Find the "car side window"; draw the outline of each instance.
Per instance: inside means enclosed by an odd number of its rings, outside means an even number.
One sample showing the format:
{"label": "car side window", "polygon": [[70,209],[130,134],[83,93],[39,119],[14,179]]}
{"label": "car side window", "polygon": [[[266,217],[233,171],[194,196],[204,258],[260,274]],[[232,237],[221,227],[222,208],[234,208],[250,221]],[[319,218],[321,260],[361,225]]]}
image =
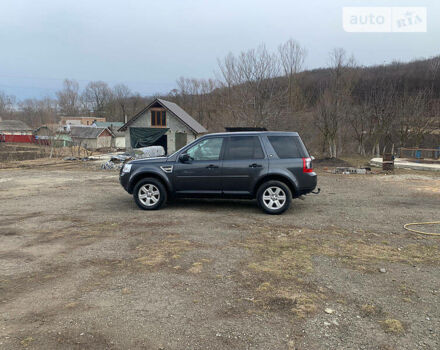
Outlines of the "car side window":
{"label": "car side window", "polygon": [[209,138],[198,143],[192,147],[185,152],[194,160],[219,160],[223,142],[223,138]]}
{"label": "car side window", "polygon": [[299,158],[307,156],[304,155],[299,144],[299,140],[298,137],[292,136],[267,136],[271,144],[279,158],[283,159],[292,158]]}
{"label": "car side window", "polygon": [[226,148],[224,160],[229,160],[252,159],[264,159],[264,154],[259,138],[256,136],[234,136],[229,138]]}

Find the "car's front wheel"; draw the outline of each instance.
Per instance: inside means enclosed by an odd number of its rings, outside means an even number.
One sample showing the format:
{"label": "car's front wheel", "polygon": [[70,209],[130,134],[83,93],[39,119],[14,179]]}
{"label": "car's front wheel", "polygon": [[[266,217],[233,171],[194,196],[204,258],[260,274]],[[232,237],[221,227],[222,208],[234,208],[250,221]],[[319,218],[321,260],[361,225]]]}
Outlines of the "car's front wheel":
{"label": "car's front wheel", "polygon": [[269,214],[280,214],[284,212],[289,208],[291,201],[292,196],[291,192],[289,188],[285,183],[278,181],[273,180],[264,183],[260,186],[257,192],[257,198],[259,205],[263,211]]}
{"label": "car's front wheel", "polygon": [[133,192],[133,196],[135,201],[139,208],[146,210],[154,210],[158,209],[166,202],[167,196],[166,188],[164,186],[159,180],[152,178],[146,178],[139,181],[136,185]]}

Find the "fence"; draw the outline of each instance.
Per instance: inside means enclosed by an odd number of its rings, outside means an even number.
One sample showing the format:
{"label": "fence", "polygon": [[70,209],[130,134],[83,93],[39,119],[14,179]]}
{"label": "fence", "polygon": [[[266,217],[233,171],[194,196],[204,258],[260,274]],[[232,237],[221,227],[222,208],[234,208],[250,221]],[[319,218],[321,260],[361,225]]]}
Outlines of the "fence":
{"label": "fence", "polygon": [[438,149],[434,149],[412,148],[400,148],[399,153],[399,158],[403,158],[418,159],[420,160],[425,159],[439,160],[440,156],[440,147],[436,148]]}

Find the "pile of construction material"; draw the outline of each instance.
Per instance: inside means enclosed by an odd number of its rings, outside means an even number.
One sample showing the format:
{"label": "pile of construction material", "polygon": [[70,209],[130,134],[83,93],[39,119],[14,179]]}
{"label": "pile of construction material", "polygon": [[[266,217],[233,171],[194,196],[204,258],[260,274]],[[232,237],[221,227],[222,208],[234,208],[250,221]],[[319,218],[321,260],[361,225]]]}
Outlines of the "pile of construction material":
{"label": "pile of construction material", "polygon": [[352,174],[367,174],[371,173],[371,168],[369,167],[363,167],[359,168],[351,167],[336,167],[333,172],[333,173],[338,174],[343,174],[347,175]]}
{"label": "pile of construction material", "polygon": [[111,170],[115,169],[117,170],[121,168],[125,162],[135,159],[145,159],[150,158],[161,157],[165,156],[165,149],[161,146],[151,146],[135,149],[130,153],[112,154],[108,160],[101,164],[101,169],[106,170]]}
{"label": "pile of construction material", "polygon": [[156,157],[160,157],[165,156],[165,151],[163,147],[161,146],[150,146],[148,147],[138,148],[133,150],[135,159],[151,158]]}

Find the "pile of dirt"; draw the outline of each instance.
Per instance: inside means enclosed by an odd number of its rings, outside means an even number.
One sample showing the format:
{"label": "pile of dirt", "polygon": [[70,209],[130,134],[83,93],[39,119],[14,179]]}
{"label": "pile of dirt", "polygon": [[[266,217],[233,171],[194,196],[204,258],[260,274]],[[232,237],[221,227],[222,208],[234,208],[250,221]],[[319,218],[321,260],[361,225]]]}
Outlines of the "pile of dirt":
{"label": "pile of dirt", "polygon": [[328,158],[322,158],[316,159],[312,162],[314,166],[327,167],[349,167],[353,166],[353,165],[341,159],[337,158],[330,158],[326,157]]}
{"label": "pile of dirt", "polygon": [[25,160],[32,160],[44,157],[46,156],[46,152],[45,148],[41,147],[32,147],[32,145],[12,144],[0,143],[0,162],[20,161]]}

